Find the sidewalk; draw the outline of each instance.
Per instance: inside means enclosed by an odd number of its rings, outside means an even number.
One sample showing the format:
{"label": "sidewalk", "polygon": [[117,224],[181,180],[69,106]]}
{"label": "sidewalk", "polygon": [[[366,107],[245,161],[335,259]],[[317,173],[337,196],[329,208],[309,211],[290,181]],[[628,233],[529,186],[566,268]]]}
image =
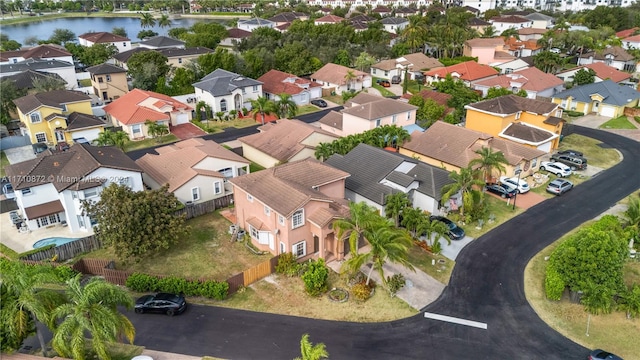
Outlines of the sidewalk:
{"label": "sidewalk", "polygon": [[[611,118],[593,114],[589,114],[576,119],[571,122],[571,124],[581,126],[597,129],[603,124],[611,119]],[[633,119],[633,117],[628,117],[630,122],[637,128],[635,129],[600,129],[602,130],[614,133],[640,142],[640,124]]]}

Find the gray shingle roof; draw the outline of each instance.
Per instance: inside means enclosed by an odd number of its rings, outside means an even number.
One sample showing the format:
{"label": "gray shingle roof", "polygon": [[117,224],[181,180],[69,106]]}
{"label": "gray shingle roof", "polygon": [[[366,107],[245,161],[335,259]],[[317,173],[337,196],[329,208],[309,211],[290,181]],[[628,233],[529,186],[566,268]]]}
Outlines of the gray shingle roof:
{"label": "gray shingle roof", "polygon": [[193,84],[193,86],[211,94],[215,97],[218,96],[229,95],[234,90],[256,85],[261,85],[262,82],[234,73],[221,69],[217,69],[203,78],[200,82]]}
{"label": "gray shingle roof", "polygon": [[85,70],[91,74],[99,75],[104,74],[125,73],[126,71],[125,69],[111,64],[105,63],[97,65],[88,68]]}
{"label": "gray shingle roof", "polygon": [[399,24],[408,23],[408,21],[406,18],[396,17],[390,17],[380,20],[380,23],[387,25],[397,25]]}
{"label": "gray shingle roof", "polygon": [[184,46],[185,42],[168,37],[164,36],[156,36],[144,41],[140,42],[141,45],[145,45],[159,48],[170,47],[177,47]]}
{"label": "gray shingle roof", "polygon": [[124,51],[113,56],[113,58],[121,62],[127,62],[131,56],[139,52],[150,51],[154,51],[151,49],[142,47],[138,47],[133,49],[125,51]]}
{"label": "gray shingle roof", "polygon": [[46,79],[54,79],[59,81],[64,82],[64,79],[55,73],[46,73],[35,71],[30,69],[13,75],[3,77],[0,81],[12,81],[17,89],[34,89],[34,80],[37,79],[45,80]]}
{"label": "gray shingle roof", "polygon": [[43,70],[56,68],[69,67],[73,67],[74,65],[68,62],[57,60],[28,59],[22,62],[7,64],[0,64],[0,73],[10,73],[29,70]]}
{"label": "gray shingle roof", "polygon": [[158,49],[159,52],[168,58],[173,57],[181,56],[198,55],[206,54],[215,52],[214,50],[204,47],[193,47],[189,48],[170,48]]}
{"label": "gray shingle roof", "polygon": [[240,20],[239,19],[238,24],[248,25],[261,26],[270,25],[274,25],[276,24],[272,21],[266,19],[258,18],[251,18],[249,19],[244,20]]}
{"label": "gray shingle roof", "polygon": [[83,93],[69,90],[54,90],[47,92],[32,94],[13,100],[19,110],[24,114],[25,114],[34,110],[41,106],[47,106],[62,109],[62,104],[77,102],[88,101],[92,99],[89,96]]}
{"label": "gray shingle roof", "polygon": [[620,85],[610,80],[605,80],[605,81],[578,86],[553,95],[554,98],[565,99],[571,96],[575,101],[582,102],[591,102],[591,95],[598,94],[604,98],[602,102],[605,104],[620,106],[625,105],[634,100],[640,98],[640,92],[630,87],[624,85]]}

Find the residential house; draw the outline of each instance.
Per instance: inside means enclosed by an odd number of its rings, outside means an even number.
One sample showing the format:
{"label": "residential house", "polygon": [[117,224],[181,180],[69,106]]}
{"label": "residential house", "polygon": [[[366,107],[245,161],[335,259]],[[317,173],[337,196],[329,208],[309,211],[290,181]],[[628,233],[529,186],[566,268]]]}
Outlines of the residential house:
{"label": "residential house", "polygon": [[[55,113],[47,117],[46,120],[54,125],[58,131],[63,131],[66,144],[83,143],[90,143],[97,139],[100,133],[104,131],[108,127],[112,126],[104,120],[94,115],[76,112],[73,112],[69,114],[63,114]],[[66,124],[66,128],[61,127]]]}
{"label": "residential house", "polygon": [[[399,153],[442,169],[449,171],[459,172],[461,168],[466,168],[472,160],[480,158],[481,157],[475,152],[483,148],[489,148],[496,152],[502,152],[508,163],[505,167],[505,171],[500,175],[515,176],[517,170],[521,170],[521,177],[524,178],[536,172],[546,152],[526,146],[521,145],[486,133],[438,121],[422,133],[418,132],[412,133],[410,141],[406,142],[400,147]],[[492,174],[493,180],[497,180],[499,174]]]}
{"label": "residential house", "polygon": [[640,92],[630,87],[618,84],[610,80],[604,80],[604,81],[577,86],[554,95],[551,101],[565,109],[580,112],[587,114],[592,113],[613,118],[623,115],[625,107],[634,107],[638,106],[640,96]]}
{"label": "residential house", "polygon": [[78,92],[66,90],[53,90],[53,91],[31,94],[14,100],[17,109],[19,120],[25,125],[27,132],[32,144],[39,143],[44,143],[56,145],[60,142],[71,143],[72,139],[71,134],[66,131],[68,125],[66,121],[61,121],[59,117],[76,112],[84,114],[92,114],[91,103],[91,99],[88,95]]}
{"label": "residential house", "polygon": [[345,197],[352,202],[364,202],[378,210],[380,214],[384,216],[388,196],[395,193],[406,193],[412,206],[433,214],[440,214],[442,191],[443,186],[452,182],[447,171],[438,166],[433,166],[413,158],[361,143],[345,155],[333,154],[325,163],[350,174],[345,183]]}
{"label": "residential house", "polygon": [[636,35],[632,35],[622,39],[621,41],[623,48],[627,50],[636,49],[640,49],[640,34]]}
{"label": "residential house", "polygon": [[57,60],[50,60],[28,59],[23,61],[15,63],[0,64],[0,78],[2,78],[18,74],[25,71],[31,70],[49,74],[62,78],[66,84],[66,88],[70,90],[78,87],[75,68],[73,62],[68,62]]}
{"label": "residential house", "polygon": [[635,34],[640,28],[636,27],[633,27],[633,28],[622,30],[615,33],[616,37],[620,39],[625,39]]}
{"label": "residential house", "polygon": [[238,141],[242,144],[243,156],[265,168],[270,168],[280,164],[300,160],[314,156],[316,147],[321,143],[331,143],[339,137],[316,126],[311,125],[298,120],[289,120],[285,119],[265,124],[259,128],[259,133],[238,138]]}
{"label": "residential house", "polygon": [[528,28],[533,27],[534,21],[521,16],[513,15],[507,15],[503,16],[497,16],[490,19],[492,24],[498,33],[502,33],[504,31],[508,29],[515,29]]}
{"label": "residential house", "polygon": [[451,75],[455,79],[462,81],[468,86],[480,81],[492,78],[498,76],[498,72],[490,66],[479,64],[474,61],[468,61],[445,67],[433,69],[424,73],[426,78],[426,82],[430,84],[441,81],[446,78],[447,75]]}
{"label": "residential house", "polygon": [[538,28],[534,27],[532,28],[524,28],[518,29],[518,35],[520,40],[523,41],[532,40],[536,40],[536,41],[542,38],[545,33],[549,31],[549,29],[543,28]]}
{"label": "residential house", "polygon": [[106,102],[112,101],[120,97],[129,92],[127,78],[126,70],[120,67],[105,63],[87,68],[87,72],[89,72],[94,94]]}
{"label": "residential house", "polygon": [[236,28],[232,28],[227,31],[229,35],[224,39],[222,39],[219,45],[227,47],[233,47],[247,37],[251,36],[251,32],[244,30]]}
{"label": "residential house", "polygon": [[505,41],[502,37],[496,37],[494,38],[476,38],[465,41],[463,45],[463,56],[474,57],[478,58],[477,63],[479,64],[492,66],[512,60],[514,57],[506,52]]}
{"label": "residential house", "polygon": [[532,21],[532,25],[530,27],[534,28],[543,29],[548,29],[553,27],[555,23],[555,18],[541,13],[535,12],[537,13],[533,13],[523,16],[528,20]]}
{"label": "residential house", "polygon": [[616,83],[627,83],[631,77],[630,73],[620,71],[615,68],[600,62],[590,64],[576,67],[556,74],[557,77],[568,83],[573,83],[575,74],[582,69],[589,70],[593,70],[595,74],[594,82],[600,82],[608,79]]}
{"label": "residential house", "polygon": [[231,110],[235,110],[239,112],[244,108],[251,109],[251,100],[255,100],[263,95],[262,86],[262,82],[234,73],[221,69],[216,69],[201,80],[193,85],[195,89],[196,102],[203,101],[210,106],[214,113],[219,112],[227,113]]}
{"label": "residential house", "polygon": [[507,74],[526,69],[530,67],[531,65],[525,61],[519,58],[500,64],[494,65],[494,69],[495,68],[499,69],[500,73],[503,74]]}
{"label": "residential house", "polygon": [[257,79],[262,85],[264,96],[271,100],[277,101],[280,100],[280,94],[286,94],[290,95],[292,100],[298,105],[305,105],[309,104],[310,100],[322,97],[322,86],[319,84],[310,80],[298,77],[295,75],[272,69]]}
{"label": "residential house", "polygon": [[73,64],[73,55],[63,47],[56,44],[44,44],[38,46],[12,51],[0,51],[0,65],[7,64],[14,64],[22,62],[26,60],[55,60]]}
{"label": "residential house", "polygon": [[240,29],[251,32],[256,29],[261,27],[272,28],[276,28],[276,23],[266,19],[258,18],[254,18],[238,20],[237,27]]}
{"label": "residential house", "polygon": [[107,32],[90,32],[78,36],[79,44],[83,46],[90,47],[96,44],[110,44],[115,46],[118,50],[118,52],[122,52],[131,49],[131,41],[129,38],[117,35]]}
{"label": "residential house", "polygon": [[513,56],[518,58],[521,57],[527,57],[536,55],[542,51],[543,47],[537,43],[537,40],[520,40],[512,36],[505,39],[505,48],[508,53]]}
{"label": "residential house", "polygon": [[338,95],[342,94],[343,91],[358,91],[372,87],[372,77],[368,74],[358,70],[348,68],[344,66],[331,63],[327,63],[327,64],[310,76],[311,80],[321,84],[323,89],[330,89]]}
{"label": "residential house", "polygon": [[341,260],[348,246],[337,239],[333,225],[333,220],[348,217],[348,209],[344,200],[345,180],[349,174],[313,159],[306,159],[280,165],[276,167],[237,177],[229,180],[233,185],[235,210],[238,226],[246,230],[250,236],[252,244],[261,250],[268,251],[273,255],[292,253],[296,259],[324,258],[326,261]]}
{"label": "residential house", "polygon": [[410,93],[403,94],[400,100],[408,102],[413,96],[418,96],[422,97],[425,101],[430,99],[434,101],[439,105],[445,107],[445,112],[443,113],[443,117],[452,112],[456,109],[449,107],[448,103],[452,96],[448,94],[428,89],[422,89],[419,93],[415,94],[408,94]]}
{"label": "residential house", "polygon": [[113,183],[127,186],[134,191],[144,191],[140,168],[126,155],[120,150],[114,147],[96,147],[86,144],[77,144],[64,151],[56,152],[46,151],[34,159],[7,166],[5,169],[15,191],[17,205],[29,230],[42,230],[58,225],[67,225],[71,233],[89,232],[96,222],[83,209],[81,202],[85,200],[92,201],[99,201],[102,190]]}
{"label": "residential house", "polygon": [[4,76],[0,77],[1,81],[10,81],[14,85],[17,90],[21,90],[28,94],[35,92],[36,84],[39,82],[64,82],[64,79],[57,74],[53,73],[47,73],[33,70],[29,69],[24,71],[16,73],[12,75]]}
{"label": "residential house", "polygon": [[396,9],[395,14],[396,16],[406,18],[410,16],[419,14],[419,10],[417,8],[405,7],[400,7]]}
{"label": "residential house", "polygon": [[415,79],[417,75],[422,76],[423,71],[441,67],[444,65],[437,60],[437,59],[429,57],[422,53],[413,53],[394,59],[384,60],[371,66],[371,74],[376,77],[384,79],[390,80],[395,76],[399,76],[404,80],[405,68],[408,72],[410,78]]}
{"label": "residential house", "polygon": [[126,132],[130,140],[138,140],[143,139],[149,136],[147,125],[144,123],[147,121],[155,122],[161,125],[166,125],[170,130],[172,126],[189,123],[192,117],[192,107],[166,95],[134,88],[132,91],[106,105],[103,109],[106,114],[109,121],[116,127],[121,126],[123,131]]}
{"label": "residential house", "polygon": [[144,47],[138,47],[119,53],[113,56],[113,58],[109,59],[107,62],[114,65],[128,70],[127,62],[134,54],[147,51],[151,51],[151,49]]}
{"label": "residential house", "polygon": [[487,27],[492,25],[491,23],[476,17],[474,17],[468,20],[468,24],[469,28],[478,32],[478,34],[482,35]]}
{"label": "residential house", "polygon": [[392,13],[392,9],[386,6],[379,5],[371,11],[373,14],[377,14],[381,16],[381,17],[385,17],[391,15]]}
{"label": "residential house", "polygon": [[203,9],[203,7],[199,4],[197,0],[191,0],[189,3],[189,12],[192,13],[200,13]]}
{"label": "residential house", "polygon": [[209,54],[214,52],[214,50],[204,47],[193,47],[189,48],[165,48],[157,50],[159,52],[163,55],[167,57],[167,63],[171,66],[175,68],[182,68],[187,64],[191,62],[195,61],[202,55]]}
{"label": "residential house", "polygon": [[392,33],[396,33],[397,34],[402,32],[405,27],[409,24],[408,18],[398,17],[387,17],[380,20],[380,22],[383,26],[385,31]]}
{"label": "residential house", "polygon": [[185,48],[185,42],[170,37],[164,36],[155,36],[144,40],[139,43],[139,47],[150,49],[178,48]]}
{"label": "residential house", "polygon": [[309,16],[307,14],[300,12],[284,12],[275,15],[267,20],[275,23],[276,27],[281,25],[290,24],[296,20],[304,21],[309,20]]}
{"label": "residential house", "polygon": [[366,24],[373,23],[378,21],[378,19],[362,14],[358,14],[354,16],[350,16],[348,20],[352,23],[356,22]]}
{"label": "residential house", "polygon": [[394,125],[400,127],[415,124],[417,107],[402,101],[386,98],[365,93],[360,93],[349,101],[340,112],[332,111],[319,120],[320,128],[338,136],[344,136],[361,133],[374,128],[386,125]]}
{"label": "residential house", "polygon": [[562,108],[551,102],[525,98],[515,95],[507,95],[471,104],[465,106],[466,112],[466,118],[465,127],[472,130],[485,132],[493,136],[500,137],[522,145],[529,146],[549,153],[558,148],[561,133],[565,122],[562,118]]}
{"label": "residential house", "polygon": [[601,51],[595,51],[586,53],[578,58],[578,65],[584,65],[601,62],[620,70],[625,71],[635,71],[636,63],[635,58],[621,47],[617,46],[610,46]]}
{"label": "residential house", "polygon": [[317,25],[330,24],[337,24],[342,22],[346,20],[345,19],[341,17],[334,15],[327,15],[314,20],[314,23],[317,27]]}
{"label": "residential house", "polygon": [[564,89],[564,82],[552,74],[544,72],[534,67],[506,74],[489,79],[477,82],[472,86],[476,90],[482,91],[483,97],[486,97],[490,88],[504,88],[516,93],[522,90],[526,91],[528,99],[535,99],[539,96],[546,97],[550,97]]}
{"label": "residential house", "polygon": [[168,184],[168,191],[174,194],[178,200],[185,204],[204,202],[231,195],[233,188],[226,180],[249,173],[249,162],[241,156],[210,140],[205,140],[201,138],[193,138],[155,149],[158,154],[147,153],[135,162],[144,172],[142,176],[145,184],[152,189],[158,189]]}

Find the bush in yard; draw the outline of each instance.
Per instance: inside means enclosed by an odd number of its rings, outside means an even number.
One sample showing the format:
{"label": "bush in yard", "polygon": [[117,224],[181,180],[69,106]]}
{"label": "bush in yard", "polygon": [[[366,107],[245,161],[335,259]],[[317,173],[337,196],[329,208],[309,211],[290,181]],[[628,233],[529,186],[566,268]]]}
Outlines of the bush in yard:
{"label": "bush in yard", "polygon": [[58,278],[61,282],[65,282],[75,277],[75,276],[79,273],[71,268],[72,267],[67,266],[56,266],[58,267],[54,267],[54,272]]}
{"label": "bush in yard", "polygon": [[563,293],[566,287],[566,285],[559,273],[551,265],[547,269],[545,279],[545,292],[548,299],[557,301],[561,299]]}
{"label": "bush in yard", "polygon": [[219,282],[212,280],[208,280],[201,284],[200,291],[201,295],[208,298],[212,298],[218,300],[224,300],[228,296],[229,284],[225,281]]}
{"label": "bush in yard", "polygon": [[138,292],[156,291],[158,287],[158,283],[159,279],[156,277],[141,273],[132,273],[127,279],[125,285],[133,291]]}
{"label": "bush in yard", "polygon": [[279,256],[278,263],[275,269],[277,273],[287,275],[285,276],[291,277],[298,276],[301,265],[297,261],[292,253],[284,253]]}
{"label": "bush in yard", "polygon": [[396,293],[403,287],[405,286],[406,282],[406,280],[402,274],[394,274],[393,276],[387,277],[387,284],[391,297],[395,297]]}
{"label": "bush in yard", "polygon": [[317,296],[327,291],[328,287],[328,281],[329,273],[328,269],[325,264],[323,259],[319,259],[315,261],[310,261],[308,265],[308,269],[303,273],[302,278],[304,282],[306,291],[309,295],[313,296]]}
{"label": "bush in yard", "polygon": [[159,279],[157,285],[158,291],[169,293],[178,294],[186,294],[187,285],[189,281],[183,278],[173,277],[175,276],[172,276]]}
{"label": "bush in yard", "polygon": [[356,299],[362,301],[368,300],[371,295],[372,289],[363,282],[360,283],[356,284],[351,288],[351,292]]}

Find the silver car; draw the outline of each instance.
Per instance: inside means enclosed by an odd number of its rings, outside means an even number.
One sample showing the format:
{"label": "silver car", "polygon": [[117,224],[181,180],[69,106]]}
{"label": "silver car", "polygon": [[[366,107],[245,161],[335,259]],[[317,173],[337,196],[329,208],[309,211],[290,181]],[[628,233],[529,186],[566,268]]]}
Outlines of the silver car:
{"label": "silver car", "polygon": [[546,189],[546,191],[556,195],[561,195],[566,192],[572,189],[574,185],[573,184],[573,183],[567,180],[561,179],[555,179],[549,183]]}

